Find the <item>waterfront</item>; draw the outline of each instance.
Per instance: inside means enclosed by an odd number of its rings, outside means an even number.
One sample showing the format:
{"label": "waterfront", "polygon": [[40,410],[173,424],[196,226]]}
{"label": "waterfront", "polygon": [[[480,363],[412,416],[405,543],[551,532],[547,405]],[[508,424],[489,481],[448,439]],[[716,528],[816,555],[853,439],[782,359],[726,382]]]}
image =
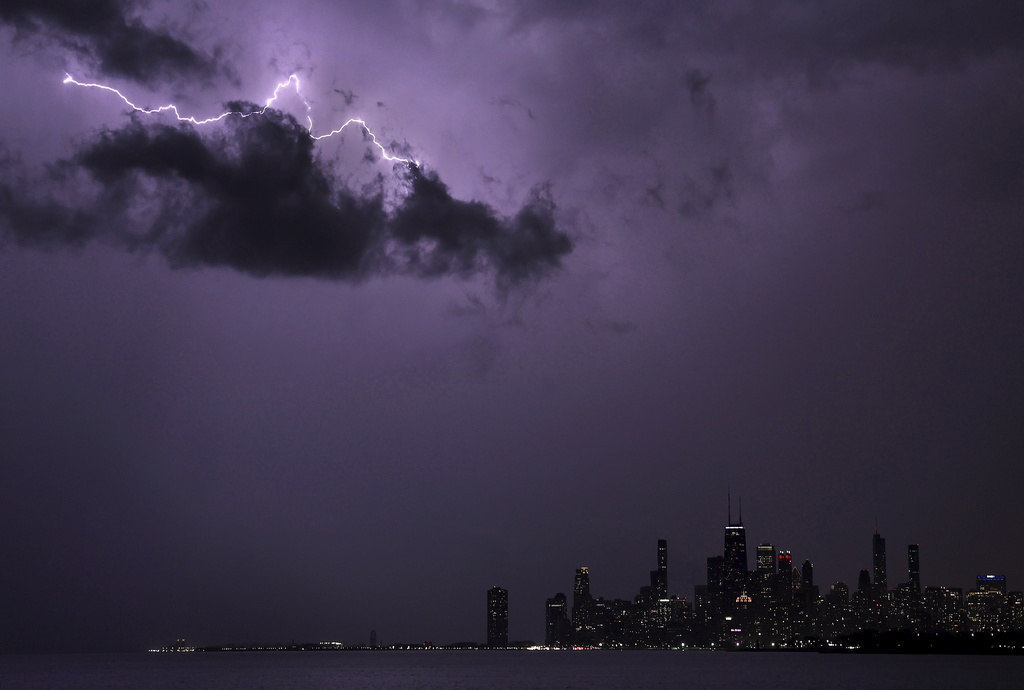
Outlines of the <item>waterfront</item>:
{"label": "waterfront", "polygon": [[339,652],[160,654],[25,655],[0,656],[0,685],[7,690],[100,690],[208,688],[212,690],[340,690],[361,688],[404,689],[504,690],[513,688],[622,690],[628,688],[788,688],[943,688],[984,687],[988,690],[1017,687],[1024,670],[1023,657],[876,655],[823,655],[811,653],[749,653],[645,651],[533,652],[517,651],[467,651],[383,652]]}

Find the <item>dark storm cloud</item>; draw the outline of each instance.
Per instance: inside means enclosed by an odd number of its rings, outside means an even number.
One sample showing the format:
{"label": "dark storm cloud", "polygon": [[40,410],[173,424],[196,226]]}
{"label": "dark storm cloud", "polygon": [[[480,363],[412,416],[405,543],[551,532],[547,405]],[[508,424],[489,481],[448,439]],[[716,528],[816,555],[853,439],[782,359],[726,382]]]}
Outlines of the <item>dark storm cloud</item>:
{"label": "dark storm cloud", "polygon": [[167,80],[183,76],[201,76],[213,74],[216,70],[215,60],[196,51],[186,43],[168,33],[148,27],[132,14],[134,3],[129,0],[94,0],[88,3],[77,0],[0,0],[0,20],[15,27],[19,38],[39,36],[56,41],[95,64],[104,74],[146,82]]}
{"label": "dark storm cloud", "polygon": [[960,2],[956,0],[922,0],[894,3],[883,0],[858,0],[840,3],[821,3],[814,0],[797,0],[785,3],[725,4],[708,0],[683,3],[654,0],[626,5],[608,0],[523,0],[512,4],[515,30],[549,22],[578,23],[607,27],[625,41],[643,50],[673,49],[672,40],[683,36],[692,47],[717,51],[742,45],[742,52],[761,70],[774,66],[802,64],[812,76],[824,74],[845,61],[875,61],[924,69],[943,69],[958,65],[964,58],[1024,49],[1024,4],[1001,2]]}
{"label": "dark storm cloud", "polygon": [[[502,287],[547,274],[573,249],[571,239],[555,225],[555,206],[548,192],[539,188],[512,218],[503,218],[485,203],[455,199],[436,173],[409,166],[399,173],[406,192],[392,208],[387,202],[382,177],[358,191],[340,184],[316,155],[314,139],[291,116],[269,109],[264,117],[232,118],[219,133],[204,137],[189,126],[152,125],[136,119],[121,129],[104,131],[69,160],[52,167],[48,183],[54,193],[42,197],[29,191],[33,184],[13,178],[17,165],[7,165],[7,180],[0,188],[0,218],[15,242],[28,246],[80,245],[93,240],[109,241],[133,251],[158,250],[173,267],[226,266],[253,276],[303,276],[354,281],[382,273],[398,272],[427,277],[491,272]],[[56,189],[93,190],[91,203],[70,205],[56,200]],[[230,109],[256,108],[232,102]]]}
{"label": "dark storm cloud", "polygon": [[434,174],[413,170],[409,177],[411,191],[395,214],[390,225],[392,236],[399,244],[409,266],[416,274],[430,276],[447,274],[470,275],[492,267],[503,283],[514,283],[558,267],[562,257],[572,250],[572,240],[554,227],[554,203],[545,189],[535,189],[527,203],[510,219],[499,218],[489,206],[477,201],[466,202],[453,198],[447,186]]}

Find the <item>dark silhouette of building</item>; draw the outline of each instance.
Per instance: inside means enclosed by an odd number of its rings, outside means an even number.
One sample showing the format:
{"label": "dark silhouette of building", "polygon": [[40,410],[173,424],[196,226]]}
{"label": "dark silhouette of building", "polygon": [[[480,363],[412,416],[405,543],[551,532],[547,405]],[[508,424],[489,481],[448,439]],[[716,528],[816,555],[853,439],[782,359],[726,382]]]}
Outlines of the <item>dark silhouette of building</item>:
{"label": "dark silhouette of building", "polygon": [[920,579],[919,548],[919,544],[910,544],[908,547],[908,582],[910,586],[912,594],[918,597],[922,594]]}
{"label": "dark silhouette of building", "polygon": [[496,586],[487,591],[487,647],[504,647],[508,645],[508,591]]}
{"label": "dark silhouette of building", "polygon": [[651,586],[655,593],[655,596],[659,599],[664,599],[668,597],[667,580],[667,568],[668,564],[667,549],[667,540],[663,539],[658,539],[658,565],[657,570],[651,572]]}
{"label": "dark silhouette of building", "polygon": [[572,620],[573,637],[575,643],[583,645],[593,645],[596,641],[596,624],[594,606],[594,602],[590,592],[589,570],[585,565],[576,570],[573,595]]}
{"label": "dark silhouette of building", "polygon": [[793,569],[791,552],[787,550],[778,552],[778,567],[777,580],[778,584],[777,593],[777,597],[781,605],[788,608],[793,600]]}
{"label": "dark silhouette of building", "polygon": [[569,617],[567,598],[564,593],[558,593],[552,598],[547,599],[546,606],[546,625],[545,644],[550,647],[566,647],[571,644],[572,632]]}
{"label": "dark silhouette of building", "polygon": [[377,635],[375,629],[371,629],[370,636],[370,648],[374,650],[377,646]]}
{"label": "dark silhouette of building", "polygon": [[885,539],[878,533],[877,526],[872,541],[873,563],[873,576],[874,590],[876,597],[880,599],[888,596],[888,590],[886,572],[886,550]]}
{"label": "dark silhouette of building", "polygon": [[738,521],[733,523],[731,513],[731,496],[729,502],[729,518],[724,537],[724,554],[727,571],[727,583],[742,589],[746,584],[748,569],[745,529],[742,520],[742,506],[740,509]]}

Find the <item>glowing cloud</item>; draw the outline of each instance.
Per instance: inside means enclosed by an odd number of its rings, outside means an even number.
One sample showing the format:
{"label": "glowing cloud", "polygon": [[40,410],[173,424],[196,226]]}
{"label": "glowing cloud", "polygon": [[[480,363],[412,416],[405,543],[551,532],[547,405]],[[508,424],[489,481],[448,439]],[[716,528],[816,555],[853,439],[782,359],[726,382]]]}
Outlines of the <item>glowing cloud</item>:
{"label": "glowing cloud", "polygon": [[351,118],[339,127],[325,134],[315,135],[312,132],[314,124],[311,115],[311,106],[301,92],[298,75],[290,75],[287,80],[277,85],[272,95],[262,109],[246,112],[229,110],[215,116],[203,119],[182,115],[176,105],[169,104],[154,108],[146,108],[136,105],[117,89],[105,84],[80,82],[67,73],[63,84],[71,84],[81,87],[97,89],[113,93],[134,111],[149,114],[172,113],[178,121],[200,126],[215,123],[231,116],[246,118],[254,116],[261,116],[279,99],[281,90],[293,85],[296,94],[302,101],[305,106],[308,125],[307,131],[313,140],[320,140],[332,137],[343,132],[349,125],[358,124],[369,137],[372,142],[380,151],[383,158],[388,161],[419,165],[418,161],[389,154],[383,145],[378,142],[376,136],[369,128],[364,120],[359,118]]}

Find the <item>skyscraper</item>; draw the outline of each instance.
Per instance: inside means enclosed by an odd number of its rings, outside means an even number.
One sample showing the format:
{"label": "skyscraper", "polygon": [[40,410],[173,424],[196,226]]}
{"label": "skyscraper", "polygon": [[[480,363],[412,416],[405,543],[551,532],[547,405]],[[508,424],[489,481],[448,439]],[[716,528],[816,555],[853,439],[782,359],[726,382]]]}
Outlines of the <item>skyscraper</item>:
{"label": "skyscraper", "polygon": [[576,570],[573,596],[572,619],[572,627],[574,635],[574,641],[581,644],[588,644],[592,642],[595,630],[593,618],[593,602],[590,592],[589,570],[584,565]]}
{"label": "skyscraper", "polygon": [[508,643],[508,590],[495,586],[488,590],[487,599],[487,646],[492,647],[505,647]]}
{"label": "skyscraper", "polygon": [[919,544],[912,544],[908,546],[908,582],[910,586],[912,595],[916,598],[920,597],[921,593],[919,557]]}
{"label": "skyscraper", "polygon": [[662,599],[667,598],[668,594],[667,581],[667,540],[663,539],[658,539],[658,564],[657,593],[658,597]]}
{"label": "skyscraper", "polygon": [[775,559],[775,552],[774,547],[771,543],[763,542],[756,548],[757,568],[758,575],[763,578],[767,578],[775,574],[776,570]]}
{"label": "skyscraper", "polygon": [[976,587],[977,591],[986,592],[998,592],[1002,594],[1006,594],[1006,587],[1005,576],[1001,575],[978,575],[976,579],[977,584]]}
{"label": "skyscraper", "polygon": [[[792,562],[792,556],[790,551],[786,550],[780,550],[778,553],[778,572],[780,575],[780,581],[785,580],[791,580]],[[781,577],[784,573],[786,577]]]}
{"label": "skyscraper", "polygon": [[740,507],[739,520],[734,523],[731,517],[731,499],[730,497],[729,517],[728,524],[725,530],[724,547],[724,553],[727,569],[744,580],[748,572],[747,563],[747,555],[745,535],[745,529],[742,522],[742,507]]}
{"label": "skyscraper", "polygon": [[873,558],[874,594],[880,600],[888,598],[888,591],[886,573],[886,552],[885,539],[878,533],[877,526],[872,541]]}
{"label": "skyscraper", "polygon": [[730,613],[738,597],[745,592],[748,584],[749,574],[747,567],[747,557],[745,529],[742,523],[742,507],[738,520],[733,522],[731,514],[731,496],[729,506],[729,518],[724,537],[724,551],[725,573],[723,599],[725,613]]}
{"label": "skyscraper", "polygon": [[813,563],[808,559],[802,564],[801,573],[801,577],[802,589],[805,591],[810,590],[813,586]]}
{"label": "skyscraper", "polygon": [[549,598],[546,603],[546,625],[545,644],[550,647],[565,647],[571,643],[571,631],[568,613],[567,596],[563,593],[557,593],[553,598]]}

